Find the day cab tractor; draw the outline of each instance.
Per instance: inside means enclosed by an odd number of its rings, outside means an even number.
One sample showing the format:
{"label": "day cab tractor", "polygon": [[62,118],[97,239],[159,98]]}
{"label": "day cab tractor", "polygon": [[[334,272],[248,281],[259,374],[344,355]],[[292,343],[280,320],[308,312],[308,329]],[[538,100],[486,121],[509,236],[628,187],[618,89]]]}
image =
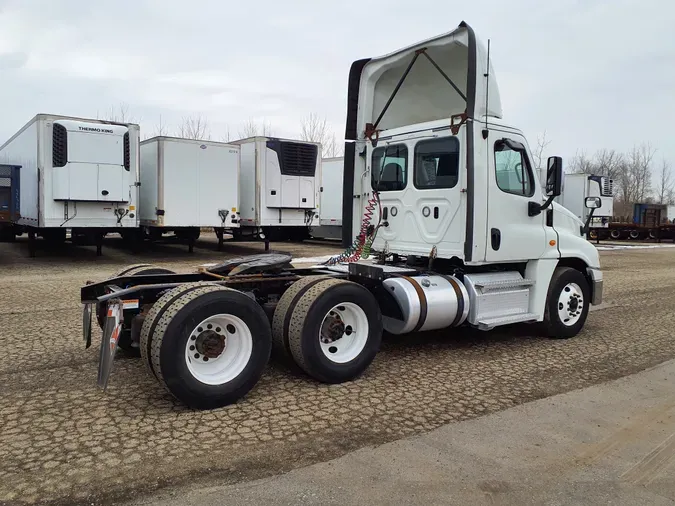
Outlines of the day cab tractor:
{"label": "day cab tractor", "polygon": [[[382,57],[355,61],[349,75],[343,205],[344,253],[320,265],[294,266],[289,254],[263,254],[229,260],[185,275],[150,266],[133,266],[112,278],[83,286],[84,338],[90,345],[92,315],[95,311],[104,330],[100,353],[99,386],[106,387],[117,346],[139,351],[148,369],[171,394],[190,407],[205,409],[227,405],[244,397],[259,380],[273,348],[318,382],[339,383],[355,379],[369,366],[378,351],[384,330],[392,335],[466,326],[487,330],[514,323],[534,323],[552,338],[569,338],[581,332],[591,304],[601,303],[603,280],[597,249],[584,238],[584,223],[552,200],[561,193],[562,159],[552,156],[540,174],[533,169],[531,152],[522,131],[503,122],[499,90],[488,53],[465,22],[455,30]],[[589,208],[600,206],[597,197],[585,200]]]}

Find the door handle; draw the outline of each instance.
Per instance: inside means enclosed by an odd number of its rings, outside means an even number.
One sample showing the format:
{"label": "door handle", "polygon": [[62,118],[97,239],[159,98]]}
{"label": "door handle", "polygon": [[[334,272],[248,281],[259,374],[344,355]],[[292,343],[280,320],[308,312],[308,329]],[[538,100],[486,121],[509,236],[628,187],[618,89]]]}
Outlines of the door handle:
{"label": "door handle", "polygon": [[491,231],[491,245],[493,250],[499,250],[501,241],[501,235],[500,230],[496,228],[492,228]]}

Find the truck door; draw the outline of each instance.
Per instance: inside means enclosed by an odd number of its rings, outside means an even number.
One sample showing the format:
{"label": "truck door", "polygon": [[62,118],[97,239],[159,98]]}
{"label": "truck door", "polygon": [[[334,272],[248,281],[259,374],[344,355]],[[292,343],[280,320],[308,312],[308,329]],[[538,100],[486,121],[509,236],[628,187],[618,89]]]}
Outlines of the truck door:
{"label": "truck door", "polygon": [[519,261],[540,258],[546,249],[545,212],[532,216],[528,216],[528,202],[542,203],[541,189],[535,180],[530,157],[523,138],[517,134],[492,130],[488,140],[488,179],[486,260],[492,262],[505,261]]}

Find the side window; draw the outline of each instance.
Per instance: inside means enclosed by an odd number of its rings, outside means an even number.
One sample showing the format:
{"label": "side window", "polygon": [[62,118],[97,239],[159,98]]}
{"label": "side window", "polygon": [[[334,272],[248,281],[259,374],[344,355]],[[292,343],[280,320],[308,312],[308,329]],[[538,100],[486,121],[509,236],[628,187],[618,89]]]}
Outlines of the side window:
{"label": "side window", "polygon": [[414,178],[414,186],[419,189],[452,188],[458,184],[459,164],[459,141],[455,136],[421,141],[415,147]]}
{"label": "side window", "polygon": [[500,140],[495,143],[495,166],[497,186],[504,192],[530,197],[534,194],[532,171],[523,146],[513,141],[505,140]]}
{"label": "side window", "polygon": [[375,191],[392,191],[403,190],[406,186],[407,181],[408,151],[406,145],[391,145],[384,147],[379,147],[374,150],[372,155],[371,178],[372,186]]}

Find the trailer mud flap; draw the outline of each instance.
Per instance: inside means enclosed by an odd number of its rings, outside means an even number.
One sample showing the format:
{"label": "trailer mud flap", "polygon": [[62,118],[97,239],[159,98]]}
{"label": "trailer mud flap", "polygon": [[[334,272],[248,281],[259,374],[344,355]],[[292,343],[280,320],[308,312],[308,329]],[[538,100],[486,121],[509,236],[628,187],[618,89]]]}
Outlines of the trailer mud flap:
{"label": "trailer mud flap", "polygon": [[85,342],[85,349],[88,349],[91,345],[92,318],[92,304],[85,304],[83,311],[83,339]]}
{"label": "trailer mud flap", "polygon": [[104,390],[106,389],[111,371],[120,335],[121,335],[123,320],[123,302],[118,299],[108,301],[108,312],[101,342],[97,385]]}

